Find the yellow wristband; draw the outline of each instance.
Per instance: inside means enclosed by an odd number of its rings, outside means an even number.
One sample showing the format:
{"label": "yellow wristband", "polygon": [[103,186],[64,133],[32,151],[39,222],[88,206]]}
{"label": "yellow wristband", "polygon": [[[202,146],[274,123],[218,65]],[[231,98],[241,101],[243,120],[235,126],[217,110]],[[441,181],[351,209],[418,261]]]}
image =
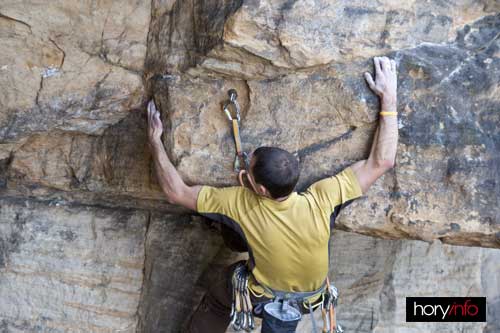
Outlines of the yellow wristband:
{"label": "yellow wristband", "polygon": [[382,116],[387,116],[392,115],[397,116],[398,113],[394,111],[382,111],[378,113]]}

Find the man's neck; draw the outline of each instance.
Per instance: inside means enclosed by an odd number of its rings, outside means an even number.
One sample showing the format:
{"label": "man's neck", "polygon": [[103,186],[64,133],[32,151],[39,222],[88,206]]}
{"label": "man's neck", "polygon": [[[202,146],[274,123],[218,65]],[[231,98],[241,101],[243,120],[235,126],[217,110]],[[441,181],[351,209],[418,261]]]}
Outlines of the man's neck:
{"label": "man's neck", "polygon": [[290,195],[287,195],[287,196],[274,199],[275,198],[270,198],[276,201],[283,201],[287,199]]}

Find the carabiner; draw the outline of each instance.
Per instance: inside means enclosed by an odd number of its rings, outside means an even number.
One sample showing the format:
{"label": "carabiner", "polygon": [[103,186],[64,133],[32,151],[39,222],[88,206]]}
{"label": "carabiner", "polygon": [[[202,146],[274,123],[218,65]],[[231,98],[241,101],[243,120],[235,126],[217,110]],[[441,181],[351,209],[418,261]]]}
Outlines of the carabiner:
{"label": "carabiner", "polygon": [[[230,89],[228,92],[229,97],[229,101],[223,104],[223,110],[226,114],[229,120],[229,121],[233,121],[235,118],[239,123],[240,121],[240,107],[238,102],[237,101],[237,93],[235,89]],[[235,116],[234,118],[229,110],[229,106],[233,104],[235,111]]]}

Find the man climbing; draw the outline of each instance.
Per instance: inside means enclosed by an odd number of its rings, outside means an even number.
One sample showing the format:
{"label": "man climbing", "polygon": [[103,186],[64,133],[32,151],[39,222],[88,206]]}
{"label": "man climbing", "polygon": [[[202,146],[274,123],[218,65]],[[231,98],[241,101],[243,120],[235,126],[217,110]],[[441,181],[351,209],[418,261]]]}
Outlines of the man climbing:
{"label": "man climbing", "polygon": [[[374,57],[375,81],[369,73],[365,73],[365,78],[369,86],[380,98],[381,109],[379,122],[368,158],[354,163],[339,173],[316,182],[302,193],[293,192],[299,177],[299,163],[293,155],[282,149],[271,147],[260,147],[251,154],[249,170],[245,173],[251,188],[240,186],[220,188],[209,186],[189,186],[185,184],[168,158],[160,138],[163,128],[159,115],[152,102],[148,105],[148,136],[159,183],[169,203],[180,205],[234,228],[246,242],[249,250],[248,271],[248,297],[253,305],[246,304],[247,310],[252,308],[256,315],[262,315],[262,307],[284,290],[287,295],[298,295],[292,303],[302,314],[323,306],[329,259],[329,240],[335,219],[341,209],[360,196],[382,175],[394,166],[397,147],[398,129],[396,108],[397,90],[396,62],[385,57]],[[224,278],[210,288],[192,317],[189,326],[189,333],[212,333],[225,332],[231,320],[233,297],[233,271],[242,267],[239,261],[226,269]],[[297,322],[288,323],[284,320],[270,320],[265,311],[263,325],[262,332],[294,332]]]}

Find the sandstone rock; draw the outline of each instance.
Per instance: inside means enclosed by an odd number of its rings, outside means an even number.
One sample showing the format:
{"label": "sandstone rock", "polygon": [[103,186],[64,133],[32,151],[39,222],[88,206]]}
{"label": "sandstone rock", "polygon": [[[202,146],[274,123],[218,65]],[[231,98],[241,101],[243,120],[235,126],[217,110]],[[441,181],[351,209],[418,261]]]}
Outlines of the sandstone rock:
{"label": "sandstone rock", "polygon": [[[400,140],[396,168],[381,179],[362,200],[358,201],[339,222],[339,226],[348,230],[391,238],[440,239],[447,243],[498,247],[500,233],[498,202],[499,193],[497,165],[500,133],[493,123],[498,123],[498,79],[500,71],[498,32],[500,15],[486,17],[460,31],[454,42],[447,44],[426,44],[392,53],[399,66],[399,81]],[[335,172],[359,159],[366,158],[377,117],[378,108],[376,100],[363,81],[362,73],[370,68],[367,61],[328,66],[312,72],[290,74],[273,79],[257,80],[241,80],[206,77],[192,77],[192,73],[157,78],[154,85],[167,127],[165,142],[185,179],[193,183],[226,184],[231,172],[234,151],[229,124],[221,109],[221,103],[227,99],[226,91],[230,88],[237,88],[242,109],[242,137],[244,148],[250,151],[261,145],[277,145],[296,153],[302,162],[302,175],[298,189],[302,189],[315,180]]]}
{"label": "sandstone rock", "polygon": [[[500,251],[496,249],[486,249],[446,245],[438,241],[429,244],[418,241],[384,240],[337,230],[333,235],[330,277],[340,291],[338,314],[339,321],[351,332],[442,332],[459,331],[470,332],[494,332],[497,327],[494,314],[499,310],[500,291],[496,282],[500,273],[498,265],[491,264],[500,259]],[[148,234],[145,289],[141,317],[144,332],[177,332],[182,328],[190,313],[202,297],[203,291],[218,275],[223,264],[239,260],[235,255],[230,255],[224,250],[219,236],[212,230],[198,221],[175,217],[161,218],[153,216]],[[488,295],[488,323],[448,323],[444,325],[433,323],[405,323],[405,296],[445,296],[467,295],[472,296]],[[311,332],[310,317],[306,316],[299,326],[298,332]],[[218,258],[216,266],[212,260]],[[181,255],[188,252],[189,256]],[[205,251],[202,256],[201,249]]]}
{"label": "sandstone rock", "polygon": [[51,3],[30,4],[25,1],[0,4],[0,41],[4,46],[0,52],[0,110],[0,142],[14,142],[35,132],[43,132],[55,128],[86,133],[102,133],[103,129],[125,117],[129,110],[141,106],[144,92],[141,76],[146,50],[146,38],[150,15],[150,5],[132,2],[118,3]]}
{"label": "sandstone rock", "polygon": [[140,299],[143,277],[145,233],[148,221],[148,212],[123,209],[109,209],[75,205],[65,206],[55,202],[48,202],[26,199],[4,198],[0,200],[0,306],[0,326],[3,332],[109,332],[113,331],[134,332],[137,324],[137,307]]}
{"label": "sandstone rock", "polygon": [[[156,92],[156,100],[163,113],[166,147],[184,178],[190,183],[224,185],[234,184],[231,168],[234,153],[229,124],[221,110],[228,88],[237,88],[242,109],[242,135],[245,148],[250,150],[260,145],[279,145],[296,153],[302,162],[302,176],[298,190],[302,189],[315,180],[335,172],[355,161],[366,157],[377,118],[377,100],[363,82],[361,73],[370,68],[369,60],[330,64],[319,68],[291,73],[270,79],[246,80],[209,75],[206,69],[194,68],[189,60],[180,62],[180,54],[189,51],[189,44],[180,43],[176,34],[167,35],[166,20],[185,38],[201,35],[194,45],[200,57],[224,41],[223,25],[229,26],[240,13],[255,7],[252,2],[240,7],[217,7],[215,1],[203,5],[185,4],[154,4],[150,39],[152,49],[147,62],[149,88]],[[499,243],[498,207],[498,175],[496,171],[499,132],[493,124],[497,123],[498,89],[498,15],[490,15],[457,31],[455,40],[446,44],[426,43],[391,53],[398,60],[400,84],[399,94],[401,118],[398,165],[372,188],[369,194],[354,206],[356,214],[345,214],[338,225],[347,230],[392,238],[441,239],[448,243],[497,247]],[[36,187],[22,191],[45,196],[54,189],[64,191],[64,197],[87,193],[86,197],[107,196],[118,202],[125,196],[134,200],[162,200],[146,147],[144,110],[139,110],[111,127],[96,136],[80,129],[83,133],[55,131],[33,135],[16,142],[4,144],[4,163],[13,182],[8,187],[14,190],[20,186]],[[205,20],[193,31],[187,31],[187,21],[204,13],[217,17],[212,25]],[[473,18],[496,8],[492,6],[471,6],[467,17]],[[275,9],[262,6],[258,15],[273,15]],[[172,69],[174,74],[161,74],[160,64]],[[458,28],[468,21],[462,17],[453,21]],[[161,57],[162,51],[165,56],[176,54],[173,59]],[[178,67],[169,67],[178,58]],[[293,11],[298,3],[285,10]],[[149,61],[156,55],[159,62]]]}
{"label": "sandstone rock", "polygon": [[[150,170],[150,152],[147,146],[147,132],[145,118],[145,112],[134,111],[121,121],[113,126],[107,128],[101,136],[96,136],[79,133],[78,134],[55,130],[48,133],[32,135],[16,152],[15,157],[10,165],[10,171],[14,181],[41,185],[67,191],[105,192],[110,196],[114,192],[145,197],[152,196],[151,181],[156,182],[153,173],[145,173],[144,170]],[[155,187],[156,193],[158,195],[158,187]]]}
{"label": "sandstone rock", "polygon": [[[499,98],[500,6],[497,0],[415,1],[314,1],[220,0],[194,1],[154,0],[150,2],[12,2],[0,4],[0,128],[0,332],[177,332],[222,267],[240,257],[224,248],[217,227],[167,204],[157,182],[146,140],[145,99],[154,94],[165,126],[164,142],[168,153],[187,182],[222,186],[235,184],[233,166],[234,146],[228,121],[220,109],[230,88],[237,89],[242,110],[242,139],[246,151],[262,145],[277,145],[294,152],[301,161],[302,173],[298,190],[367,156],[377,119],[378,101],[363,82],[362,72],[372,69],[371,56],[385,54],[397,60],[399,71],[400,138],[396,168],[379,180],[368,193],[345,210],[336,223],[338,228],[388,240],[335,231],[331,275],[342,293],[338,316],[349,330],[359,332],[497,332],[500,312],[498,250],[454,246],[441,243],[500,248]],[[417,325],[404,323],[404,296],[435,295],[488,296],[487,324]],[[307,317],[300,330],[311,330]]]}
{"label": "sandstone rock", "polygon": [[[248,78],[253,77],[276,75],[283,68],[294,70],[333,63],[357,61],[392,51],[416,46],[423,42],[440,43],[454,39],[457,30],[486,15],[494,13],[500,9],[497,2],[464,0],[445,3],[438,1],[421,2],[417,1],[394,1],[390,0],[371,3],[364,1],[245,1],[235,14],[229,17],[224,28],[223,42],[208,54],[207,58],[200,61],[201,66],[219,73]],[[240,57],[243,51],[247,56]]]}
{"label": "sandstone rock", "polygon": [[139,310],[140,320],[139,332],[180,332],[186,323],[193,309],[199,302],[206,289],[216,280],[217,274],[224,265],[236,260],[236,256],[226,249],[216,229],[198,219],[187,216],[162,216],[153,214],[147,237],[144,286],[144,291]]}

